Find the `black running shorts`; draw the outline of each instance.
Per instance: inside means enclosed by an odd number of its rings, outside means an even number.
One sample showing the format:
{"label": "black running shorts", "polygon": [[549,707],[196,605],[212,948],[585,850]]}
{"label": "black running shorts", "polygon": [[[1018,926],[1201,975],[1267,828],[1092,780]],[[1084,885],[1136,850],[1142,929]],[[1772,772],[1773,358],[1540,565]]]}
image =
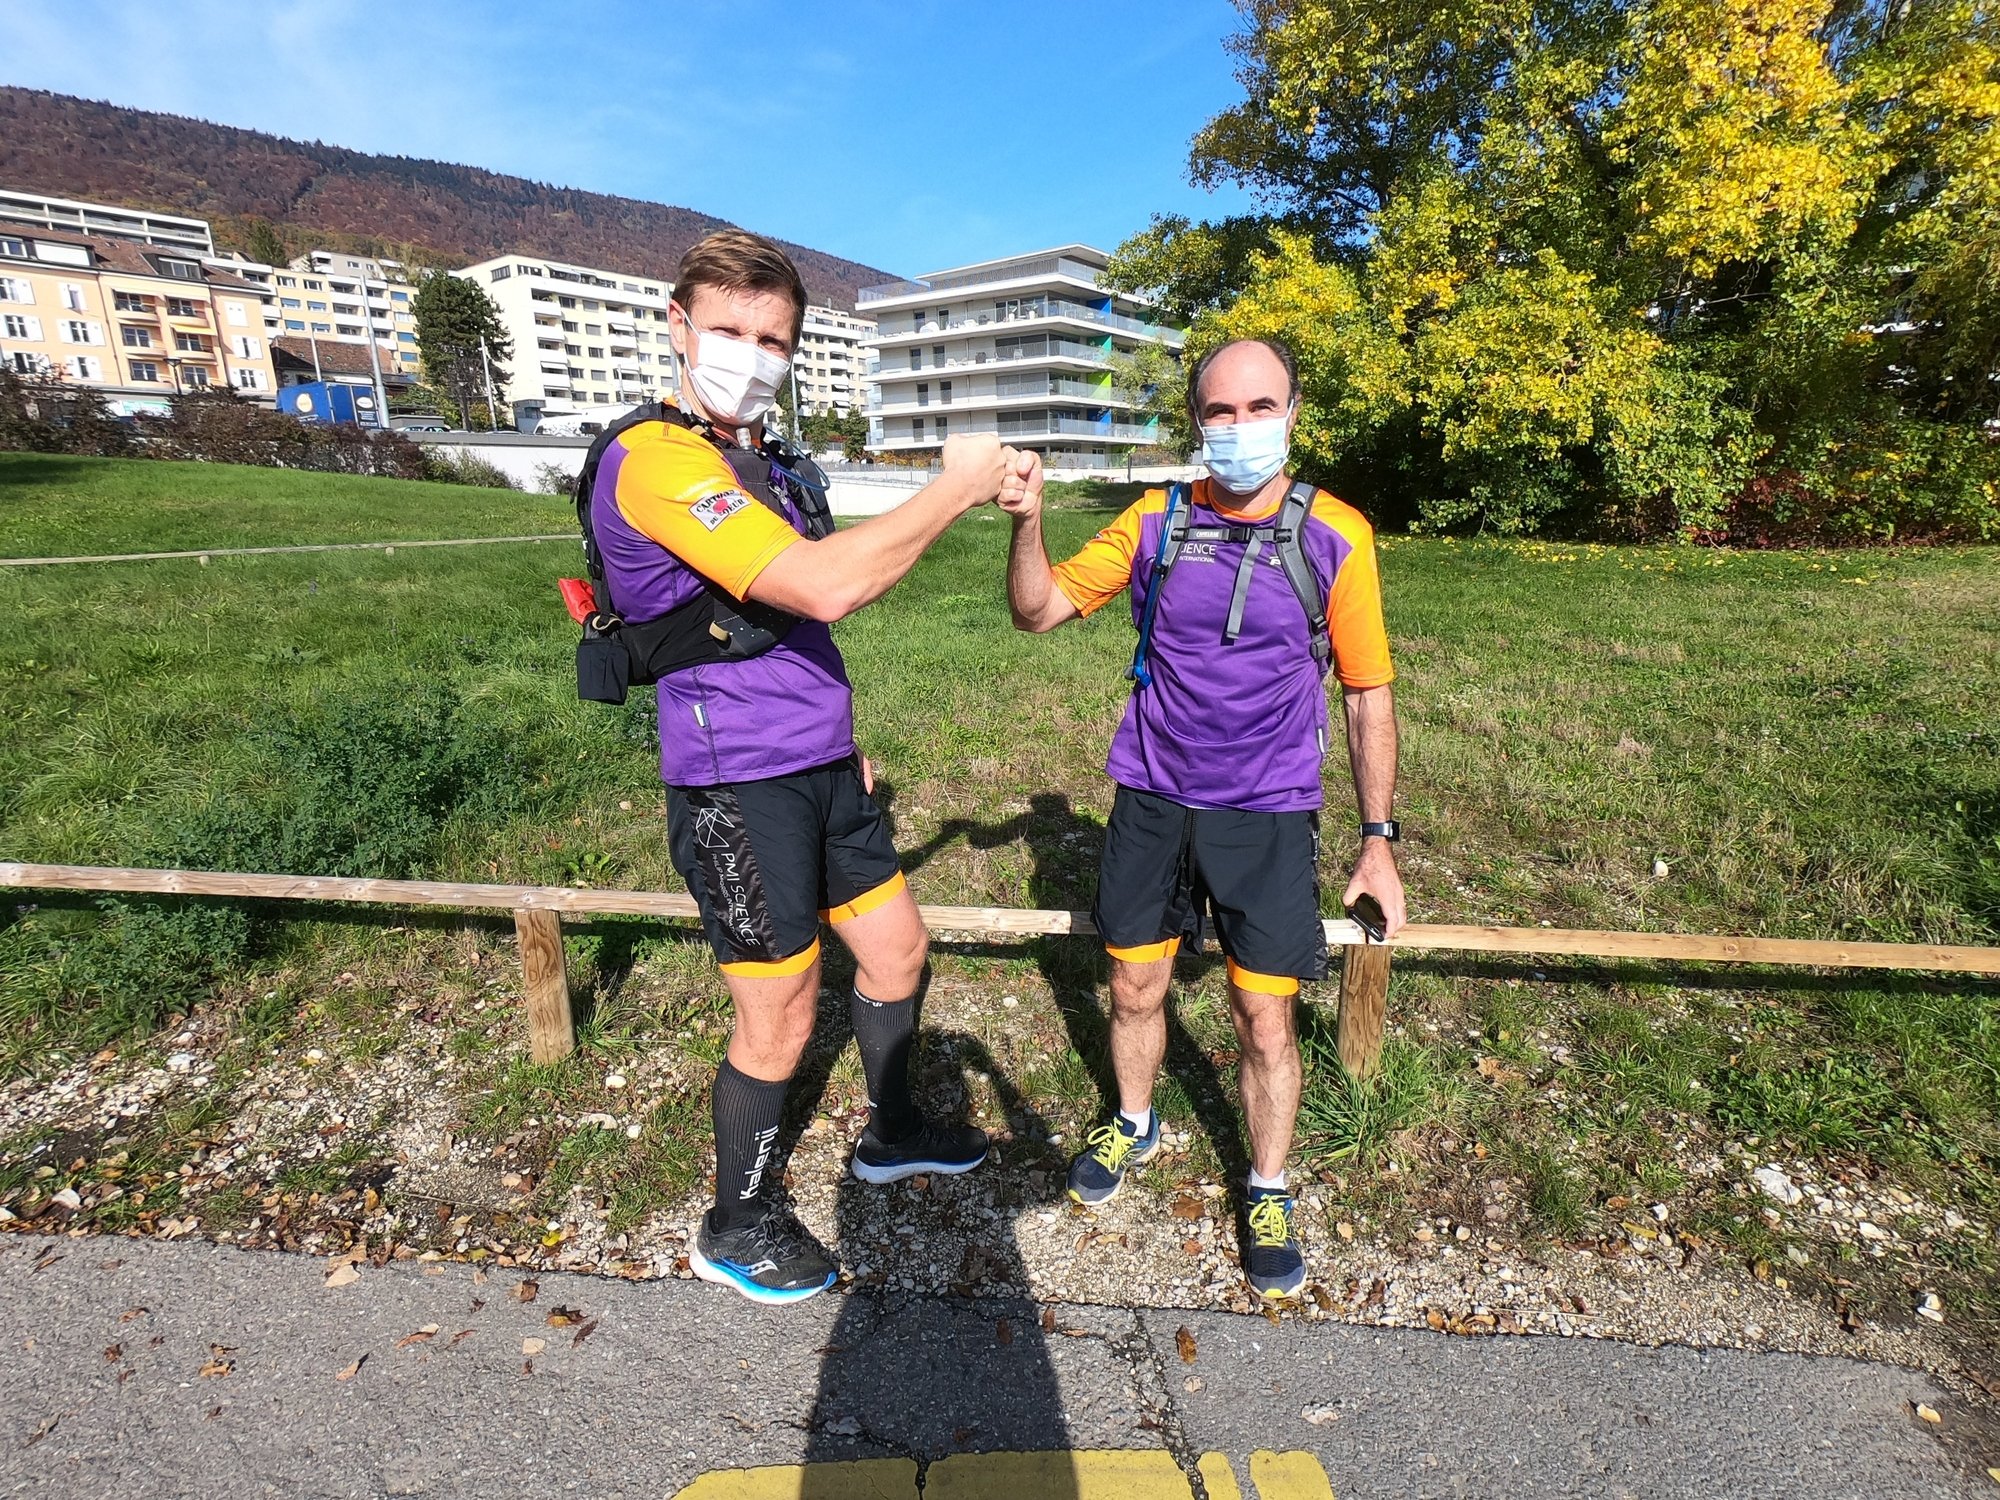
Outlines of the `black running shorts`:
{"label": "black running shorts", "polygon": [[1279,813],[1190,808],[1154,794],[1119,786],[1106,832],[1093,917],[1110,955],[1133,962],[1151,962],[1175,954],[1184,938],[1200,947],[1205,909],[1228,961],[1231,981],[1249,992],[1279,995],[1295,994],[1300,981],[1325,977],[1327,953],[1317,891],[1318,817],[1313,811]]}
{"label": "black running shorts", "polygon": [[863,788],[858,763],[851,759],[807,771],[763,780],[697,788],[667,787],[671,860],[697,902],[708,939],[725,973],[746,977],[778,977],[805,972],[818,956],[821,918],[837,924],[875,910],[906,887],[881,809]]}

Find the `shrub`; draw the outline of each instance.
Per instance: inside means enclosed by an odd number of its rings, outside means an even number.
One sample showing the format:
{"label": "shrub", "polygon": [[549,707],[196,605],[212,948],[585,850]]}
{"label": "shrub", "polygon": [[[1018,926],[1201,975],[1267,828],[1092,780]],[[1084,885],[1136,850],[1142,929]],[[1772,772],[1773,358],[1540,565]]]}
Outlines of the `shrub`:
{"label": "shrub", "polygon": [[568,496],[573,494],[577,476],[558,464],[545,462],[536,466],[533,479],[533,492],[541,494]]}
{"label": "shrub", "polygon": [[252,404],[224,392],[177,396],[171,417],[150,427],[150,451],[156,457],[301,469],[376,477],[421,478],[426,473],[422,451],[409,438],[395,431],[371,431],[352,424],[324,424],[307,422]]}
{"label": "shrub", "polygon": [[133,445],[130,429],[111,417],[100,394],[88,388],[70,385],[56,378],[25,378],[10,370],[0,370],[0,449],[113,457],[131,452]]}
{"label": "shrub", "polygon": [[497,466],[466,450],[432,445],[424,450],[422,456],[426,476],[437,481],[508,490],[520,489],[515,481]]}

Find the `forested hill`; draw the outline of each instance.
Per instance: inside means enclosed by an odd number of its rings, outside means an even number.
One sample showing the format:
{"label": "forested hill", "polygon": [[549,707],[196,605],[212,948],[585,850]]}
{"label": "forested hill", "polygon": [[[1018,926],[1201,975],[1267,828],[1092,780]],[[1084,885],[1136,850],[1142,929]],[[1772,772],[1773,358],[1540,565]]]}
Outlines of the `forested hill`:
{"label": "forested hill", "polygon": [[[468,166],[362,152],[35,90],[0,85],[0,186],[199,216],[213,220],[221,243],[255,251],[258,220],[269,220],[292,253],[319,246],[394,254],[440,265],[463,264],[518,250],[628,273],[667,278],[690,243],[726,221],[685,208],[559,187]],[[894,279],[893,274],[790,243],[814,301],[852,308],[856,289]]]}

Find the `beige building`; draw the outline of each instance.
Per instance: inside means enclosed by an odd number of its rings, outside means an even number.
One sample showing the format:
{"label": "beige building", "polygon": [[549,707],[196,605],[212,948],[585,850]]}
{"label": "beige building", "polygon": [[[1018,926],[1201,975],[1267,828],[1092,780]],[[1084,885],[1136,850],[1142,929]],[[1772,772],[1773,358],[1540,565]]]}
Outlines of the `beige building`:
{"label": "beige building", "polygon": [[494,301],[513,348],[506,367],[506,393],[510,403],[541,403],[543,409],[635,404],[674,396],[679,388],[666,325],[671,282],[511,253],[451,273],[475,283]]}
{"label": "beige building", "polygon": [[794,365],[801,414],[831,411],[844,415],[863,408],[867,357],[862,344],[877,333],[875,320],[836,308],[808,306]]}
{"label": "beige building", "polygon": [[0,363],[23,375],[51,375],[102,391],[116,413],[164,409],[163,399],[184,391],[223,388],[266,403],[273,401],[276,383],[264,313],[269,292],[248,280],[206,264],[191,252],[103,236],[25,228],[17,234],[0,225]]}
{"label": "beige building", "polygon": [[315,250],[273,271],[275,321],[271,335],[312,342],[365,345],[372,330],[384,375],[417,375],[419,364],[412,307],[415,290],[400,262],[370,258],[337,251]]}

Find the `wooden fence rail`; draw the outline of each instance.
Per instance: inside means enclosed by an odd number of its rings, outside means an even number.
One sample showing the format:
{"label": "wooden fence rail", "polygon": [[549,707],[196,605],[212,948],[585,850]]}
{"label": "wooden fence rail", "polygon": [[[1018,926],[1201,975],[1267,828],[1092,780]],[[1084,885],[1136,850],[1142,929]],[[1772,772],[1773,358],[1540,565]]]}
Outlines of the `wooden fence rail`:
{"label": "wooden fence rail", "polygon": [[[0,889],[87,891],[507,910],[513,912],[521,950],[533,1060],[555,1061],[573,1050],[574,1036],[561,943],[561,915],[627,915],[686,920],[698,917],[692,897],[667,893],[487,884],[0,862]],[[1369,943],[1355,922],[1336,919],[1324,923],[1328,944],[1344,947],[1338,1037],[1340,1059],[1357,1077],[1373,1074],[1379,1059],[1392,948],[1661,960],[1741,962],[1777,965],[2000,974],[2000,948],[1496,926],[1410,924],[1387,945]],[[1084,936],[1096,930],[1085,912],[987,907],[921,906],[921,916],[933,933]]]}

